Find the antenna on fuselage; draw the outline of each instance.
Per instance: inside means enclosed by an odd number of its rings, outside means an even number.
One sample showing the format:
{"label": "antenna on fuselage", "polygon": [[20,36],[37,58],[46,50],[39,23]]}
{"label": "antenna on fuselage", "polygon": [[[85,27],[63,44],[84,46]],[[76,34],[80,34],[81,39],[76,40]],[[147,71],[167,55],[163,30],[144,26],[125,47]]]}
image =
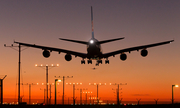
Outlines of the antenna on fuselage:
{"label": "antenna on fuselage", "polygon": [[92,32],[92,38],[94,38],[94,32],[93,19],[93,9],[91,5],[91,20]]}

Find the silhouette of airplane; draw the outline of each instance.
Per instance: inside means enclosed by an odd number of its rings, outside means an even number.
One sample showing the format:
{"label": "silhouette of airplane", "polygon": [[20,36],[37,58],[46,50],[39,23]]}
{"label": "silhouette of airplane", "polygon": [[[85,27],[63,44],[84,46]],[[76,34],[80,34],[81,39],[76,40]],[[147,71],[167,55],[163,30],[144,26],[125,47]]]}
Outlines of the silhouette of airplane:
{"label": "silhouette of airplane", "polygon": [[99,41],[98,40],[94,38],[94,34],[93,19],[93,10],[91,5],[91,20],[92,32],[92,36],[90,40],[88,42],[84,41],[75,40],[59,38],[61,40],[67,41],[74,42],[82,44],[87,45],[87,53],[83,53],[67,50],[58,48],[43,46],[33,44],[29,44],[25,43],[17,42],[14,41],[14,43],[18,43],[17,44],[26,46],[31,47],[38,48],[44,50],[43,53],[42,53],[45,58],[48,58],[50,56],[50,52],[55,51],[59,53],[60,54],[61,52],[66,53],[65,58],[66,61],[70,61],[72,58],[71,54],[72,56],[73,54],[76,58],[77,56],[82,58],[81,63],[81,64],[85,64],[85,60],[83,59],[87,58],[88,59],[87,62],[88,64],[92,64],[92,60],[96,60],[96,67],[97,65],[98,67],[100,62],[102,65],[102,60],[103,58],[106,59],[105,62],[105,64],[109,64],[109,62],[108,58],[112,56],[114,57],[115,55],[120,54],[120,59],[124,61],[127,59],[127,54],[126,56],[125,52],[129,52],[137,50],[137,51],[141,50],[141,54],[143,57],[147,56],[148,53],[147,48],[153,47],[161,45],[168,44],[174,41],[174,40],[167,41],[151,44],[139,46],[127,48],[103,54],[101,48],[101,44],[103,44],[105,43],[119,40],[124,39],[124,37],[120,38],[112,39],[107,40]]}

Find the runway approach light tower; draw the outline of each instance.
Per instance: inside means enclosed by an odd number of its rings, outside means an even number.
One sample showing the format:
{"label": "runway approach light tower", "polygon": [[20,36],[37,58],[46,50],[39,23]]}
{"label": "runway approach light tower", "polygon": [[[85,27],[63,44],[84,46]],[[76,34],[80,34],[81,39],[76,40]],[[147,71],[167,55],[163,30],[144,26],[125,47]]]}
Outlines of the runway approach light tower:
{"label": "runway approach light tower", "polygon": [[0,77],[0,105],[4,104],[3,103],[3,81],[7,75],[6,75],[1,79]]}

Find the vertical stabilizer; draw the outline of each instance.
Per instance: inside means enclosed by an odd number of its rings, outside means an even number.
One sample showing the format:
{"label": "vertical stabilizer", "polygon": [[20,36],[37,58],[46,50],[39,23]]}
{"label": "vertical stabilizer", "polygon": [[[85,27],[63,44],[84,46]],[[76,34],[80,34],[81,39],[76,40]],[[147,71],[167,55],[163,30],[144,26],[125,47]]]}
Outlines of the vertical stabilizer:
{"label": "vertical stabilizer", "polygon": [[93,10],[91,5],[91,20],[92,32],[92,38],[94,38],[94,32],[93,19]]}

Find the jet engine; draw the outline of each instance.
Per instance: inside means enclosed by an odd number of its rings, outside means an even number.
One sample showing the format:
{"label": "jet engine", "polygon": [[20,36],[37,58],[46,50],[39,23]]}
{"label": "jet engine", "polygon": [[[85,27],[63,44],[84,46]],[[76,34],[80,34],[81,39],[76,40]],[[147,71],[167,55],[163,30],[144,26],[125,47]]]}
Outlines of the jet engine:
{"label": "jet engine", "polygon": [[125,61],[127,59],[127,55],[125,54],[121,54],[120,57],[121,60]]}
{"label": "jet engine", "polygon": [[73,58],[72,57],[70,54],[66,54],[65,56],[65,60],[68,61],[69,61]]}
{"label": "jet engine", "polygon": [[48,50],[44,50],[43,52],[43,56],[46,58],[48,58],[50,56],[50,52]]}
{"label": "jet engine", "polygon": [[145,49],[144,49],[142,50],[141,51],[141,56],[146,57],[148,53],[149,52]]}

